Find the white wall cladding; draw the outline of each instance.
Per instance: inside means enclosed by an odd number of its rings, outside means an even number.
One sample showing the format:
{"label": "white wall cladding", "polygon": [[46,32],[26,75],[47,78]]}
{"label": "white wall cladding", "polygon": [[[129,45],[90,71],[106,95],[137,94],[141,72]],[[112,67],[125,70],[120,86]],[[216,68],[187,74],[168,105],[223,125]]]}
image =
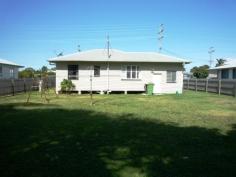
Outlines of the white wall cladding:
{"label": "white wall cladding", "polygon": [[[79,64],[79,70],[78,74],[79,78],[78,80],[72,80],[76,87],[76,91],[90,91],[90,66],[97,65],[101,67],[100,73],[100,77],[92,77],[92,87],[93,91],[104,91],[108,90],[108,86],[110,91],[145,91],[144,85],[148,83],[153,81],[153,75],[156,73],[161,74],[162,79],[160,85],[162,93],[174,93],[177,91],[182,94],[183,84],[183,67],[182,63],[126,63],[122,63],[114,62],[110,63],[109,78],[109,87],[108,84],[108,80],[107,63],[103,62],[57,62],[56,65],[57,68],[56,73],[56,90],[60,92],[60,84],[63,79],[68,79],[68,65],[73,64]],[[122,71],[122,67],[126,65],[135,65],[139,66],[139,79],[135,80],[130,80],[122,79],[124,74]],[[167,77],[166,74],[168,70],[172,71],[176,71],[176,83],[167,83],[166,80]],[[92,72],[93,75],[93,69]]]}
{"label": "white wall cladding", "polygon": [[17,79],[18,77],[18,71],[19,67],[15,66],[8,65],[2,64],[0,64],[2,68],[2,72],[0,76],[0,79]]}

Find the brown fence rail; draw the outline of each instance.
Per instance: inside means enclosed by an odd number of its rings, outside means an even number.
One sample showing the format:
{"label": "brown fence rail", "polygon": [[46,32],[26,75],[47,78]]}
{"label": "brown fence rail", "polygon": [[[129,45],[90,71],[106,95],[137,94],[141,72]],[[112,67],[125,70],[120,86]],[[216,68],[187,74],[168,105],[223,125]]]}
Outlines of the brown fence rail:
{"label": "brown fence rail", "polygon": [[190,90],[201,91],[216,93],[220,95],[220,94],[229,95],[236,97],[236,80],[227,80],[209,79],[185,79],[184,82],[184,89]]}
{"label": "brown fence rail", "polygon": [[[23,79],[0,79],[0,95],[14,95],[18,93],[26,92],[32,90],[38,90],[39,88],[39,83],[40,79],[38,78],[27,78]],[[44,86],[48,88],[55,88],[55,77],[48,77],[43,79]]]}

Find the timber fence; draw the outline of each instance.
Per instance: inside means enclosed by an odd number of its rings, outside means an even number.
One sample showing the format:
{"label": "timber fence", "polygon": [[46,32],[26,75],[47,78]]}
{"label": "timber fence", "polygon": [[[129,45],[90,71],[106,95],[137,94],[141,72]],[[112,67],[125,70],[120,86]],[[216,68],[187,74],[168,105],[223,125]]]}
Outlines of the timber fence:
{"label": "timber fence", "polygon": [[230,95],[236,97],[236,80],[230,79],[231,80],[225,79],[226,80],[212,79],[185,79],[184,82],[184,89],[188,90],[201,91],[207,92],[216,93],[220,95],[222,94],[226,95]]}
{"label": "timber fence", "polygon": [[[0,79],[0,96],[7,95],[12,95],[14,96],[15,94],[22,93],[33,90],[39,90],[39,84],[40,78],[26,78],[22,79]],[[51,77],[44,78],[42,79],[45,87],[50,88],[55,88],[55,76]]]}

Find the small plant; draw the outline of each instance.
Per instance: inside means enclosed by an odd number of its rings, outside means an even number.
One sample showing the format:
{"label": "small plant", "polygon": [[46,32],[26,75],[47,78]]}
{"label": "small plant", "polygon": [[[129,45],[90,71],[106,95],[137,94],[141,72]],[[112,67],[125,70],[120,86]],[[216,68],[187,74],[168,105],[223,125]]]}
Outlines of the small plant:
{"label": "small plant", "polygon": [[61,83],[61,91],[70,92],[68,91],[73,91],[75,87],[75,86],[72,82],[71,80],[64,79]]}

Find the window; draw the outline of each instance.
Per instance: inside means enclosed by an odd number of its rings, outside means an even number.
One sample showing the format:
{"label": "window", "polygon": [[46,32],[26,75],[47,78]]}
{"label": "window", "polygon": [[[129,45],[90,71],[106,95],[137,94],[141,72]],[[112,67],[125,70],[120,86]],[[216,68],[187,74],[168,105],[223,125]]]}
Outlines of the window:
{"label": "window", "polygon": [[78,65],[68,65],[68,79],[71,80],[78,80]]}
{"label": "window", "polygon": [[176,71],[167,71],[167,83],[176,83]]}
{"label": "window", "polygon": [[10,71],[10,78],[14,78],[14,69],[10,68],[9,73]]}
{"label": "window", "polygon": [[100,77],[100,66],[94,66],[94,77]]}
{"label": "window", "polygon": [[233,79],[236,79],[236,68],[234,68],[233,71]]}
{"label": "window", "polygon": [[139,77],[139,67],[134,65],[130,65],[126,67],[126,78],[129,79],[138,79]]}
{"label": "window", "polygon": [[221,71],[221,78],[224,79],[228,79],[229,77],[229,70],[227,69],[225,69]]}

